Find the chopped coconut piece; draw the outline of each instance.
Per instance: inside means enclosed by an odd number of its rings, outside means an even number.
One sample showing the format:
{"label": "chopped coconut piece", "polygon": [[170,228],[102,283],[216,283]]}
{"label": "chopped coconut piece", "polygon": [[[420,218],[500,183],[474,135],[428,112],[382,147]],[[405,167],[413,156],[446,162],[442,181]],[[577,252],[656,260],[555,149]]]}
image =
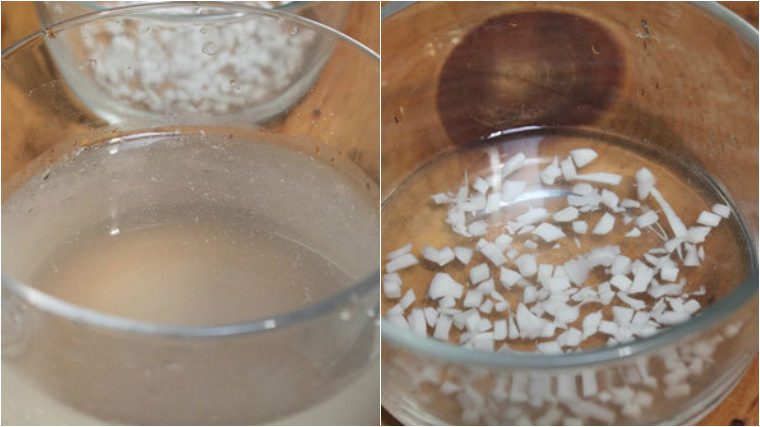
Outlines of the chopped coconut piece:
{"label": "chopped coconut piece", "polygon": [[435,308],[431,307],[427,307],[424,309],[424,313],[427,324],[430,327],[435,327],[436,324],[438,319],[439,314],[437,310]]}
{"label": "chopped coconut piece", "polygon": [[597,158],[598,154],[593,149],[587,148],[582,148],[580,149],[575,149],[570,152],[572,158],[577,168],[581,168],[587,165]]}
{"label": "chopped coconut piece", "polygon": [[710,227],[696,226],[689,228],[686,234],[686,240],[691,243],[700,243],[704,242],[707,235],[711,229]]}
{"label": "chopped coconut piece", "polygon": [[434,300],[449,296],[457,299],[461,298],[465,288],[457,282],[449,275],[445,273],[436,273],[431,282],[428,291],[429,298]]}
{"label": "chopped coconut piece", "polygon": [[579,214],[578,209],[572,206],[569,206],[557,212],[552,215],[553,220],[557,222],[569,222],[573,221],[578,218]]}
{"label": "chopped coconut piece", "polygon": [[641,206],[640,202],[635,200],[629,199],[625,199],[621,201],[620,206],[627,209],[634,208],[638,208]]}
{"label": "chopped coconut piece", "polygon": [[634,227],[634,228],[627,232],[624,236],[625,237],[638,237],[641,235],[641,231],[638,228]]}
{"label": "chopped coconut piece", "polygon": [[399,301],[398,305],[404,310],[405,310],[414,302],[416,298],[413,290],[412,289],[408,289],[408,290],[404,295]]}
{"label": "chopped coconut piece", "polygon": [[638,264],[632,267],[632,273],[634,274],[634,278],[631,286],[628,292],[633,294],[638,293],[646,292],[647,289],[655,274],[654,270],[647,266],[642,263],[638,263]]}
{"label": "chopped coconut piece", "polygon": [[444,266],[453,260],[455,256],[454,252],[447,246],[440,250],[438,250],[430,246],[425,246],[422,251],[423,257],[428,260],[437,264],[440,266]]}
{"label": "chopped coconut piece", "polygon": [[655,198],[666,217],[675,237],[685,238],[687,230],[684,224],[670,205],[661,194],[657,188],[652,187],[650,191],[651,195]]}
{"label": "chopped coconut piece", "polygon": [[472,257],[473,251],[472,249],[459,246],[454,248],[454,252],[456,257],[462,264],[467,265],[470,261]]}
{"label": "chopped coconut piece", "polygon": [[731,212],[731,208],[728,206],[724,204],[714,204],[712,207],[712,211],[717,214],[724,218],[728,218],[730,216]]}
{"label": "chopped coconut piece", "polygon": [[392,273],[388,274],[383,274],[383,288],[386,298],[393,299],[397,299],[401,297],[401,286],[402,282],[400,276],[396,273]]}
{"label": "chopped coconut piece", "polygon": [[400,270],[410,267],[419,263],[418,259],[414,255],[410,253],[405,253],[405,254],[395,257],[390,261],[386,265],[386,271],[389,273],[393,273]]}
{"label": "chopped coconut piece", "polygon": [[610,268],[610,274],[615,275],[628,274],[629,270],[630,263],[631,261],[629,257],[622,255],[617,255],[614,260]]}
{"label": "chopped coconut piece", "polygon": [[615,217],[610,214],[605,212],[601,219],[597,223],[595,227],[592,232],[593,234],[600,235],[604,235],[610,232],[614,225],[615,221]]}
{"label": "chopped coconut piece", "polygon": [[715,227],[719,225],[721,218],[721,216],[712,212],[702,211],[699,216],[697,220],[698,223],[707,226],[711,227]]}
{"label": "chopped coconut piece", "polygon": [[410,252],[413,246],[412,243],[408,243],[402,247],[391,252],[387,254],[387,259],[390,260],[397,258]]}
{"label": "chopped coconut piece", "polygon": [[473,188],[477,191],[484,194],[487,192],[490,186],[488,182],[482,178],[481,177],[477,177],[473,185]]}
{"label": "chopped coconut piece", "polygon": [[609,282],[612,286],[616,287],[619,291],[627,292],[630,290],[632,282],[627,276],[620,274],[621,275],[616,275],[611,278]]}
{"label": "chopped coconut piece", "polygon": [[578,234],[584,234],[587,232],[588,226],[587,222],[582,220],[580,221],[573,221],[572,226],[574,232]]}
{"label": "chopped coconut piece", "polygon": [[640,215],[636,219],[636,225],[640,228],[644,228],[653,224],[658,221],[658,214],[654,211],[650,210]]}
{"label": "chopped coconut piece", "polygon": [[536,257],[534,254],[522,254],[514,260],[515,265],[517,266],[521,276],[526,278],[534,276],[537,272],[537,268]]}
{"label": "chopped coconut piece", "polygon": [[486,234],[487,230],[487,224],[483,221],[475,221],[470,224],[467,228],[468,233],[473,236],[482,236]]}
{"label": "chopped coconut piece", "polygon": [[482,263],[470,269],[469,275],[470,281],[473,285],[482,282],[486,280],[490,277],[490,271],[486,263]]}
{"label": "chopped coconut piece", "polygon": [[636,310],[643,310],[646,306],[645,302],[628,296],[627,294],[619,291],[616,295],[619,299],[632,308]]}
{"label": "chopped coconut piece", "polygon": [[600,323],[602,320],[602,311],[596,311],[585,316],[582,323],[583,329],[583,335],[587,338],[595,334],[598,330]]}
{"label": "chopped coconut piece", "polygon": [[601,193],[601,199],[602,203],[609,207],[611,209],[615,209],[618,207],[619,197],[616,193],[606,189],[603,189]]}
{"label": "chopped coconut piece", "polygon": [[669,266],[665,266],[667,267],[663,267],[660,271],[660,277],[664,280],[666,281],[673,282],[677,279],[679,271],[679,269],[675,267]]}
{"label": "chopped coconut piece", "polygon": [[575,166],[570,157],[568,157],[560,162],[560,167],[564,180],[569,182],[573,178],[577,175]]}
{"label": "chopped coconut piece", "polygon": [[439,340],[448,341],[451,327],[452,321],[451,317],[444,315],[440,315],[436,323],[435,329],[433,335],[433,337]]}
{"label": "chopped coconut piece", "polygon": [[543,184],[548,185],[553,185],[558,177],[562,174],[561,170],[556,164],[551,164],[545,168],[540,174],[540,179]]}
{"label": "chopped coconut piece", "polygon": [[483,294],[475,290],[469,290],[466,294],[463,302],[463,306],[467,308],[479,307],[482,303],[483,298]]}
{"label": "chopped coconut piece", "polygon": [[637,196],[639,200],[645,199],[649,194],[655,182],[655,178],[649,169],[645,168],[641,168],[636,172],[635,177],[637,184]]}
{"label": "chopped coconut piece", "polygon": [[504,165],[502,171],[502,177],[504,178],[523,166],[526,162],[526,157],[524,153],[520,152],[508,160]]}
{"label": "chopped coconut piece", "polygon": [[505,288],[510,288],[523,277],[517,272],[505,267],[501,267],[500,272],[500,281]]}
{"label": "chopped coconut piece", "polygon": [[602,172],[598,172],[596,173],[582,174],[578,174],[571,178],[571,180],[576,181],[586,181],[610,185],[619,185],[622,180],[622,176],[617,174]]}
{"label": "chopped coconut piece", "polygon": [[451,202],[451,198],[448,195],[444,193],[438,193],[431,196],[431,198],[434,203],[439,205],[442,204],[447,204]]}
{"label": "chopped coconut piece", "polygon": [[492,263],[496,266],[500,266],[506,262],[506,259],[502,251],[498,246],[491,242],[485,240],[481,240],[478,244],[478,250]]}
{"label": "chopped coconut piece", "polygon": [[512,237],[506,234],[502,234],[494,240],[494,244],[499,247],[500,250],[503,251],[507,250],[510,246],[512,242]]}
{"label": "chopped coconut piece", "polygon": [[564,233],[560,228],[548,223],[543,222],[534,229],[532,233],[540,237],[547,242],[552,242],[564,237],[566,237]]}

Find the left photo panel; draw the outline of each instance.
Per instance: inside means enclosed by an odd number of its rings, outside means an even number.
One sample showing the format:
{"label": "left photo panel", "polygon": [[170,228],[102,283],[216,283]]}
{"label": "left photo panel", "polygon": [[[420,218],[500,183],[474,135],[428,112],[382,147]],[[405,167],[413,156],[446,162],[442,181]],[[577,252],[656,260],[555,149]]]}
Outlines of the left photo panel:
{"label": "left photo panel", "polygon": [[2,4],[2,425],[262,425],[378,425],[380,421],[379,303],[380,189],[380,111],[379,2],[20,2]]}

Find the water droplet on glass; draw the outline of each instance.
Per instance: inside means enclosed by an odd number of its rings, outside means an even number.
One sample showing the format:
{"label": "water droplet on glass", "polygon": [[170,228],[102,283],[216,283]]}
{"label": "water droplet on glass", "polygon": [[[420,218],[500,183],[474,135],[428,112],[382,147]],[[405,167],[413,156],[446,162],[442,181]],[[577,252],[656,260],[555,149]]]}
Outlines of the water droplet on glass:
{"label": "water droplet on glass", "polygon": [[214,55],[216,51],[216,46],[214,42],[207,42],[203,44],[202,49],[203,53],[207,54],[208,55]]}

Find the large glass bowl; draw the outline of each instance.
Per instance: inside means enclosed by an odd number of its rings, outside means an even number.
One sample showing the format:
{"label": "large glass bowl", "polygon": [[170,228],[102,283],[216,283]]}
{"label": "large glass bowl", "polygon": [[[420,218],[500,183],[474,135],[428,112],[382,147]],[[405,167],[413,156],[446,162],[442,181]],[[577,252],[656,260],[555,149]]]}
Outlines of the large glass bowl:
{"label": "large glass bowl", "polygon": [[[343,164],[352,171],[351,182],[373,200],[379,198],[379,57],[364,46],[324,25],[285,12],[263,10],[242,5],[194,2],[138,5],[96,12],[46,27],[2,52],[3,92],[2,166],[3,206],[19,187],[56,160],[88,150],[93,145],[127,140],[134,135],[230,135],[287,144],[323,164]],[[23,229],[7,230],[4,216],[2,299],[2,411],[4,424],[240,424],[281,423],[375,424],[379,416],[377,286],[376,235],[365,242],[372,256],[354,260],[359,279],[347,287],[337,287],[327,295],[287,310],[271,306],[273,314],[230,323],[187,326],[141,321],[105,313],[55,297],[14,276],[13,254],[25,250],[43,257],[47,246],[6,247],[6,235],[24,233]],[[123,108],[89,102],[69,72],[87,73],[101,61],[97,55],[72,64],[73,56],[62,57],[58,54],[87,27],[119,26],[125,23],[147,31],[133,36],[146,37],[167,27],[200,34],[214,34],[223,45],[229,22],[269,29],[287,45],[292,38],[304,36],[326,49],[316,49],[313,59],[300,64],[293,80],[282,89],[298,94],[265,118],[254,111],[268,102],[240,93],[245,102],[227,115],[212,110],[191,112],[178,108],[157,109],[142,103]],[[71,204],[55,208],[56,219],[40,226],[52,228],[68,222]],[[159,17],[190,8],[199,14],[199,19],[164,20]],[[259,53],[256,38],[236,52],[240,59]],[[98,188],[119,192],[119,174],[99,183]],[[168,80],[180,81],[185,68],[167,68]],[[379,224],[379,210],[374,204],[364,223]],[[204,42],[176,48],[210,52]],[[111,197],[104,195],[91,209],[103,208]],[[121,70],[139,67],[129,60],[119,65]],[[118,202],[109,208],[117,218],[120,214]],[[318,215],[312,204],[304,215]],[[210,55],[207,63],[212,65],[219,55]],[[347,236],[333,233],[331,239],[343,239]]]}
{"label": "large glass bowl", "polygon": [[[758,351],[757,333],[758,105],[758,32],[717,3],[565,3],[540,2],[428,3],[390,3],[383,8],[382,132],[383,255],[414,237],[395,236],[403,223],[419,225],[415,231],[435,245],[436,224],[413,220],[436,185],[456,183],[471,158],[488,159],[485,152],[473,156],[471,147],[504,140],[507,148],[512,134],[540,140],[552,132],[600,135],[660,152],[705,172],[732,201],[739,217],[733,244],[744,254],[721,258],[720,280],[707,284],[715,298],[697,317],[648,338],[581,352],[552,355],[474,351],[416,335],[389,322],[382,321],[382,398],[384,407],[405,424],[419,424],[675,424],[694,423],[715,407],[739,380]],[[413,197],[404,195],[412,181],[428,191]],[[392,203],[399,214],[393,222],[387,209]],[[386,308],[396,302],[384,300]]]}

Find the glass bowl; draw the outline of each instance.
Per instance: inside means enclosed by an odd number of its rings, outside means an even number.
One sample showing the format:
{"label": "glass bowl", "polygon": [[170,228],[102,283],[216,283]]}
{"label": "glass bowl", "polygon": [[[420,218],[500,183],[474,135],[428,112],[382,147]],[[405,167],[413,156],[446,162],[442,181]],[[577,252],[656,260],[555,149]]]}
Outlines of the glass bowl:
{"label": "glass bowl", "polygon": [[[555,154],[591,144],[608,163],[626,171],[644,162],[665,167],[659,176],[673,205],[691,222],[703,207],[691,195],[695,192],[732,205],[735,221],[706,246],[703,308],[694,318],[648,337],[625,343],[606,343],[581,351],[552,355],[533,353],[475,351],[420,336],[382,319],[382,399],[384,407],[404,424],[498,424],[502,425],[621,424],[693,424],[715,407],[738,381],[757,353],[757,314],[758,34],[751,26],[715,3],[608,3],[544,2],[430,3],[392,3],[383,8],[382,139],[383,255],[411,241],[415,248],[475,242],[453,235],[443,221],[446,216],[429,201],[433,193],[457,189],[466,171],[472,178],[521,151],[546,163]],[[431,273],[425,264],[401,272],[402,281],[417,290],[416,308],[424,298],[415,283],[427,284]],[[552,194],[537,192],[525,198],[549,204]],[[541,169],[528,165],[519,176],[536,179]],[[461,264],[454,260],[444,271],[463,276]],[[381,304],[384,312],[397,302],[383,297]]]}
{"label": "glass bowl", "polygon": [[[228,4],[195,2],[138,5],[92,13],[46,27],[3,52],[2,182],[3,186],[2,363],[3,424],[240,424],[283,423],[374,424],[379,416],[377,252],[379,236],[379,102],[379,57],[364,46],[324,25],[288,13]],[[236,22],[269,28],[285,42],[301,34],[330,49],[300,68],[291,85],[298,86],[299,98],[268,119],[240,109],[234,114],[132,105],[130,112],[112,108],[107,115],[83,99],[62,65],[54,58],[63,41],[79,35],[85,26],[133,25],[153,31],[165,24],[155,16],[189,8],[205,14],[233,15]],[[281,225],[296,242],[347,271],[318,289],[312,277],[291,283],[288,273],[271,279],[262,298],[235,300],[225,282],[233,268],[196,280],[197,270],[186,263],[186,283],[211,286],[184,319],[151,319],[132,314],[153,302],[183,305],[181,292],[133,304],[109,284],[112,278],[128,277],[142,268],[170,268],[177,255],[169,251],[157,256],[149,244],[119,252],[92,250],[86,256],[55,249],[77,237],[65,234],[81,225],[95,235],[117,242],[139,229],[130,227],[134,212],[154,213],[182,193],[185,200],[170,210],[183,219],[192,203],[212,201],[248,218],[271,208],[267,222]],[[76,273],[119,266],[124,261],[133,266],[117,275],[72,281],[83,290],[104,291],[98,305],[62,293],[57,287],[43,287],[30,270]],[[226,241],[237,241],[233,232],[195,241],[189,248],[214,248],[196,260],[214,259],[226,266]],[[198,18],[172,22],[170,26],[226,37],[220,20]],[[304,247],[291,245],[293,252],[268,261],[282,271],[299,266]],[[346,207],[325,217],[327,206],[314,197],[329,194],[330,205]],[[328,188],[314,179],[338,176],[343,184]],[[238,56],[256,55],[257,40],[252,38]],[[166,68],[168,80],[185,72],[182,68]],[[54,251],[70,261],[57,264],[49,262]],[[244,102],[253,111],[262,102],[252,96]],[[64,165],[82,167],[63,178]],[[205,42],[181,47],[203,52]],[[250,262],[268,271],[273,269],[251,257]],[[139,66],[127,57],[123,70]],[[169,187],[170,178],[188,185]],[[298,161],[283,162],[284,152]],[[135,162],[132,153],[148,153]],[[278,179],[258,174],[266,169]],[[102,219],[82,225],[83,218]],[[149,234],[147,242],[164,234]],[[261,195],[260,203],[247,203]]]}
{"label": "glass bowl", "polygon": [[[278,37],[278,23],[246,21],[234,12],[188,7],[145,16],[140,23],[128,19],[89,23],[47,42],[48,48],[58,68],[71,88],[88,108],[107,120],[121,119],[129,115],[136,119],[147,114],[155,114],[170,109],[192,113],[200,111],[222,115],[239,115],[247,120],[265,120],[280,113],[299,100],[311,85],[323,62],[330,56],[332,45],[330,39],[314,39],[310,32],[290,34],[287,38]],[[348,10],[347,5],[323,3],[256,4],[303,16],[339,29],[343,26]],[[99,2],[39,2],[36,7],[42,24],[48,25],[85,14],[109,9]],[[252,51],[251,39],[255,39],[256,53]],[[161,62],[150,61],[156,57],[163,57]]]}

